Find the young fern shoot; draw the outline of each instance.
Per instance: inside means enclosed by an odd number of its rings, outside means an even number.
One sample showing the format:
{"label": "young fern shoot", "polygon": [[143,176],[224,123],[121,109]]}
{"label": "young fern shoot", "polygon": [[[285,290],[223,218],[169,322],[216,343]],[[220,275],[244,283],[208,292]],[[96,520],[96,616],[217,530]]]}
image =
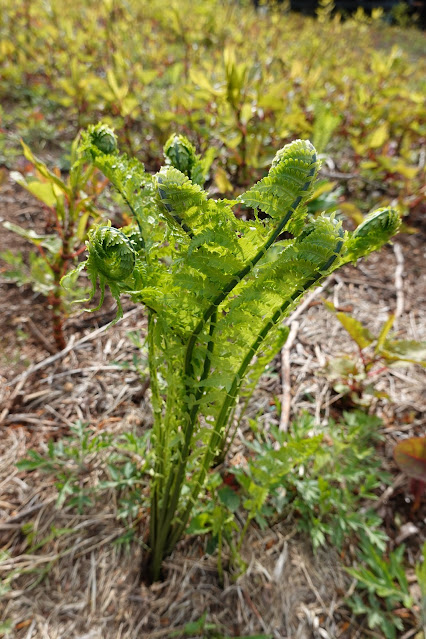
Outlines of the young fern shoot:
{"label": "young fern shoot", "polygon": [[[135,227],[118,230],[105,225],[92,231],[87,244],[89,258],[78,269],[86,268],[92,285],[92,299],[98,280],[103,298],[106,285],[118,303],[118,318],[121,314],[120,295],[125,293],[148,308],[149,367],[154,419],[152,440],[155,456],[151,487],[150,550],[150,576],[154,581],[160,577],[162,561],[184,534],[193,508],[205,484],[207,473],[226,446],[227,438],[232,435],[232,414],[239,400],[248,398],[264,369],[283,345],[288,334],[281,322],[306,292],[343,264],[354,261],[386,243],[399,228],[399,215],[388,207],[374,212],[352,233],[345,232],[337,218],[324,215],[308,220],[306,203],[312,192],[319,167],[316,151],[308,141],[296,140],[277,152],[268,175],[235,200],[214,200],[202,189],[206,167],[192,145],[182,136],[172,136],[165,146],[166,165],[153,177],[144,172],[143,164],[118,153],[113,132],[103,125],[96,125],[83,136],[82,157],[88,158],[108,177],[128,205],[134,217]],[[235,217],[232,207],[237,204],[254,210],[254,219],[245,220]]]}

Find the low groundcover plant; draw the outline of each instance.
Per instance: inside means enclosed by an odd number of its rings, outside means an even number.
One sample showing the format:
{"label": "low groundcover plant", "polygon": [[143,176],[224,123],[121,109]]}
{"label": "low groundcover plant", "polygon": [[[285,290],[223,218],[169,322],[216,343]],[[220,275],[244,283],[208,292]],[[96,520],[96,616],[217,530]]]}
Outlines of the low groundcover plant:
{"label": "low groundcover plant", "polygon": [[[195,503],[203,490],[208,471],[218,461],[232,435],[233,415],[238,401],[247,401],[264,369],[284,343],[288,332],[281,323],[306,292],[343,264],[354,261],[385,244],[397,230],[400,222],[396,211],[386,208],[371,213],[353,233],[347,233],[332,215],[307,219],[306,202],[311,195],[320,165],[314,148],[308,141],[296,140],[277,152],[268,175],[235,200],[214,200],[202,189],[202,161],[189,141],[177,135],[166,144],[166,165],[154,177],[146,173],[141,162],[118,153],[114,132],[102,124],[90,128],[82,137],[81,163],[89,159],[107,176],[132,211],[136,225],[119,230],[110,226],[100,226],[89,233],[88,258],[77,270],[86,269],[92,285],[92,298],[99,280],[102,304],[106,285],[116,300],[121,316],[120,296],[123,292],[146,307],[148,315],[148,352],[154,423],[151,438],[155,461],[152,470],[148,576],[153,580],[160,578],[162,559],[172,551],[186,529]],[[234,216],[235,205],[253,212],[245,219]],[[66,277],[64,285],[75,280]]]}

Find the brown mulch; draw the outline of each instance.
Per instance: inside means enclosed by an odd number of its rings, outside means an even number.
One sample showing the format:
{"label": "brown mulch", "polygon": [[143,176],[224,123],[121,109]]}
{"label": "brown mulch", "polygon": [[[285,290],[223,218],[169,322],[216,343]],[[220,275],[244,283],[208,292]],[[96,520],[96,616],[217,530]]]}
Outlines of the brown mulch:
{"label": "brown mulch", "polygon": [[[0,619],[14,621],[10,636],[17,639],[126,639],[168,637],[208,611],[208,620],[232,636],[267,633],[278,639],[350,639],[382,636],[359,625],[349,614],[343,598],[355,586],[342,568],[341,559],[332,547],[313,554],[305,538],[296,533],[294,521],[284,521],[263,532],[252,526],[242,549],[248,570],[235,580],[225,569],[225,584],[219,585],[215,556],[206,555],[202,539],[186,537],[165,564],[165,580],[150,587],[140,583],[139,568],[146,527],[146,513],[140,513],[140,536],[127,547],[115,543],[125,532],[125,524],[117,519],[117,501],[112,490],[82,516],[69,508],[55,509],[56,491],[52,478],[37,471],[31,474],[18,471],[15,464],[32,448],[45,453],[49,439],[61,440],[78,419],[89,424],[93,432],[142,434],[151,422],[146,370],[137,371],[131,362],[140,352],[126,336],[132,330],[144,335],[146,323],[143,311],[126,302],[124,319],[110,331],[105,328],[114,311],[88,315],[77,312],[65,322],[69,348],[55,356],[45,346],[51,342],[48,311],[44,299],[27,288],[20,291],[4,278],[0,283],[1,304],[0,313],[0,412],[3,419],[0,446],[0,548],[10,554],[0,564],[0,582],[16,570],[19,574],[0,598]],[[398,237],[396,247],[388,247],[354,267],[348,266],[335,274],[324,289],[297,318],[289,318],[297,333],[289,355],[290,367],[290,419],[307,409],[320,425],[339,415],[344,405],[323,372],[328,359],[354,351],[354,346],[336,319],[322,306],[321,296],[352,314],[375,333],[395,308],[400,313],[395,326],[400,338],[426,339],[425,302],[426,290],[423,271],[424,230],[415,235]],[[420,545],[426,535],[426,504],[411,520],[408,484],[392,463],[392,447],[401,437],[425,434],[425,375],[419,367],[389,369],[381,375],[376,388],[390,397],[372,400],[369,410],[383,418],[384,466],[394,472],[394,481],[378,504],[384,517],[398,509],[400,527],[394,531],[394,538],[406,534],[412,563],[418,558]],[[279,421],[273,398],[283,393],[280,356],[263,378],[248,413],[262,422],[266,430]],[[37,224],[38,206],[22,190],[7,184],[0,192],[0,219]],[[9,247],[27,250],[24,240],[3,232],[0,237],[0,251]],[[108,458],[99,456],[85,481],[96,483]],[[36,534],[40,549],[29,552],[28,524]],[[402,287],[395,276],[399,264]],[[411,570],[413,594],[418,594]],[[52,531],[67,530],[52,536]]]}

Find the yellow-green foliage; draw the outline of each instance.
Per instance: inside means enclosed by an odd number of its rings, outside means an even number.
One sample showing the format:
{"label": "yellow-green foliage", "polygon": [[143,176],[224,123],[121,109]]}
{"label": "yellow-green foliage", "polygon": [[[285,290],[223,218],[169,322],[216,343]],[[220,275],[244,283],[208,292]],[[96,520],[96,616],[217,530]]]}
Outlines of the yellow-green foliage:
{"label": "yellow-green foliage", "polygon": [[278,148],[297,137],[313,139],[320,151],[331,150],[341,172],[359,167],[363,178],[387,185],[389,198],[375,202],[386,205],[391,197],[414,194],[421,183],[420,141],[425,121],[424,94],[425,62],[420,53],[425,37],[414,29],[407,31],[385,25],[378,11],[369,19],[361,11],[347,22],[331,15],[326,2],[320,10],[318,20],[289,13],[280,7],[256,13],[250,2],[171,0],[104,0],[100,2],[54,0],[3,0],[0,27],[0,98],[5,104],[2,124],[7,140],[0,140],[0,155],[6,156],[12,133],[19,133],[30,143],[73,136],[77,128],[99,117],[116,127],[122,142],[133,152],[139,150],[148,168],[157,169],[161,159],[161,149],[172,130],[182,133],[193,132],[193,140],[201,151],[215,146],[218,150],[215,173],[217,187],[222,192],[234,185],[251,183],[268,166]]}

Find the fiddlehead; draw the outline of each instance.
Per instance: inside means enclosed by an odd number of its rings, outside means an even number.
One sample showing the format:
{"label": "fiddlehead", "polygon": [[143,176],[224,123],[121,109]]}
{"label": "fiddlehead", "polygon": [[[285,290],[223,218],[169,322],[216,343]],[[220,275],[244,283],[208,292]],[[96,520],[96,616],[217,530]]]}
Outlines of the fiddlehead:
{"label": "fiddlehead", "polygon": [[202,162],[194,147],[188,139],[184,135],[173,134],[167,141],[163,150],[167,165],[171,165],[185,175],[195,184],[202,186],[205,180]]}
{"label": "fiddlehead", "polygon": [[88,132],[91,137],[92,145],[100,151],[105,154],[111,154],[117,152],[117,138],[114,132],[111,128],[104,124],[100,123],[100,124],[90,127],[89,126]]}
{"label": "fiddlehead", "polygon": [[127,284],[134,273],[136,261],[136,255],[131,239],[119,230],[110,226],[100,226],[88,232],[90,237],[86,243],[88,254],[87,261],[81,263],[76,269],[65,276],[61,282],[64,287],[72,286],[75,277],[82,269],[86,268],[92,287],[88,298],[79,302],[92,301],[96,291],[96,286],[98,279],[101,294],[99,304],[88,312],[93,312],[100,309],[104,300],[106,284],[110,289],[111,293],[117,303],[117,316],[114,322],[118,320],[123,314],[119,295],[130,287]]}
{"label": "fiddlehead", "polygon": [[144,240],[140,231],[137,227],[130,225],[121,229],[121,230],[126,237],[130,242],[131,247],[137,255],[141,254],[145,249],[145,245]]}
{"label": "fiddlehead", "polygon": [[90,234],[88,246],[90,265],[94,267],[96,271],[103,275],[106,281],[119,282],[125,280],[132,274],[135,264],[135,253],[132,247],[130,238],[121,231],[115,228],[108,226],[101,226]]}
{"label": "fiddlehead", "polygon": [[361,224],[356,228],[347,244],[348,256],[348,261],[355,261],[371,252],[380,248],[390,240],[392,236],[396,234],[401,224],[400,216],[396,210],[389,208],[381,208],[369,214]]}
{"label": "fiddlehead", "polygon": [[249,207],[260,210],[276,220],[282,219],[284,213],[289,210],[294,211],[309,198],[320,164],[317,158],[315,149],[309,141],[297,140],[285,146],[277,152],[268,175],[239,197],[239,201]]}

